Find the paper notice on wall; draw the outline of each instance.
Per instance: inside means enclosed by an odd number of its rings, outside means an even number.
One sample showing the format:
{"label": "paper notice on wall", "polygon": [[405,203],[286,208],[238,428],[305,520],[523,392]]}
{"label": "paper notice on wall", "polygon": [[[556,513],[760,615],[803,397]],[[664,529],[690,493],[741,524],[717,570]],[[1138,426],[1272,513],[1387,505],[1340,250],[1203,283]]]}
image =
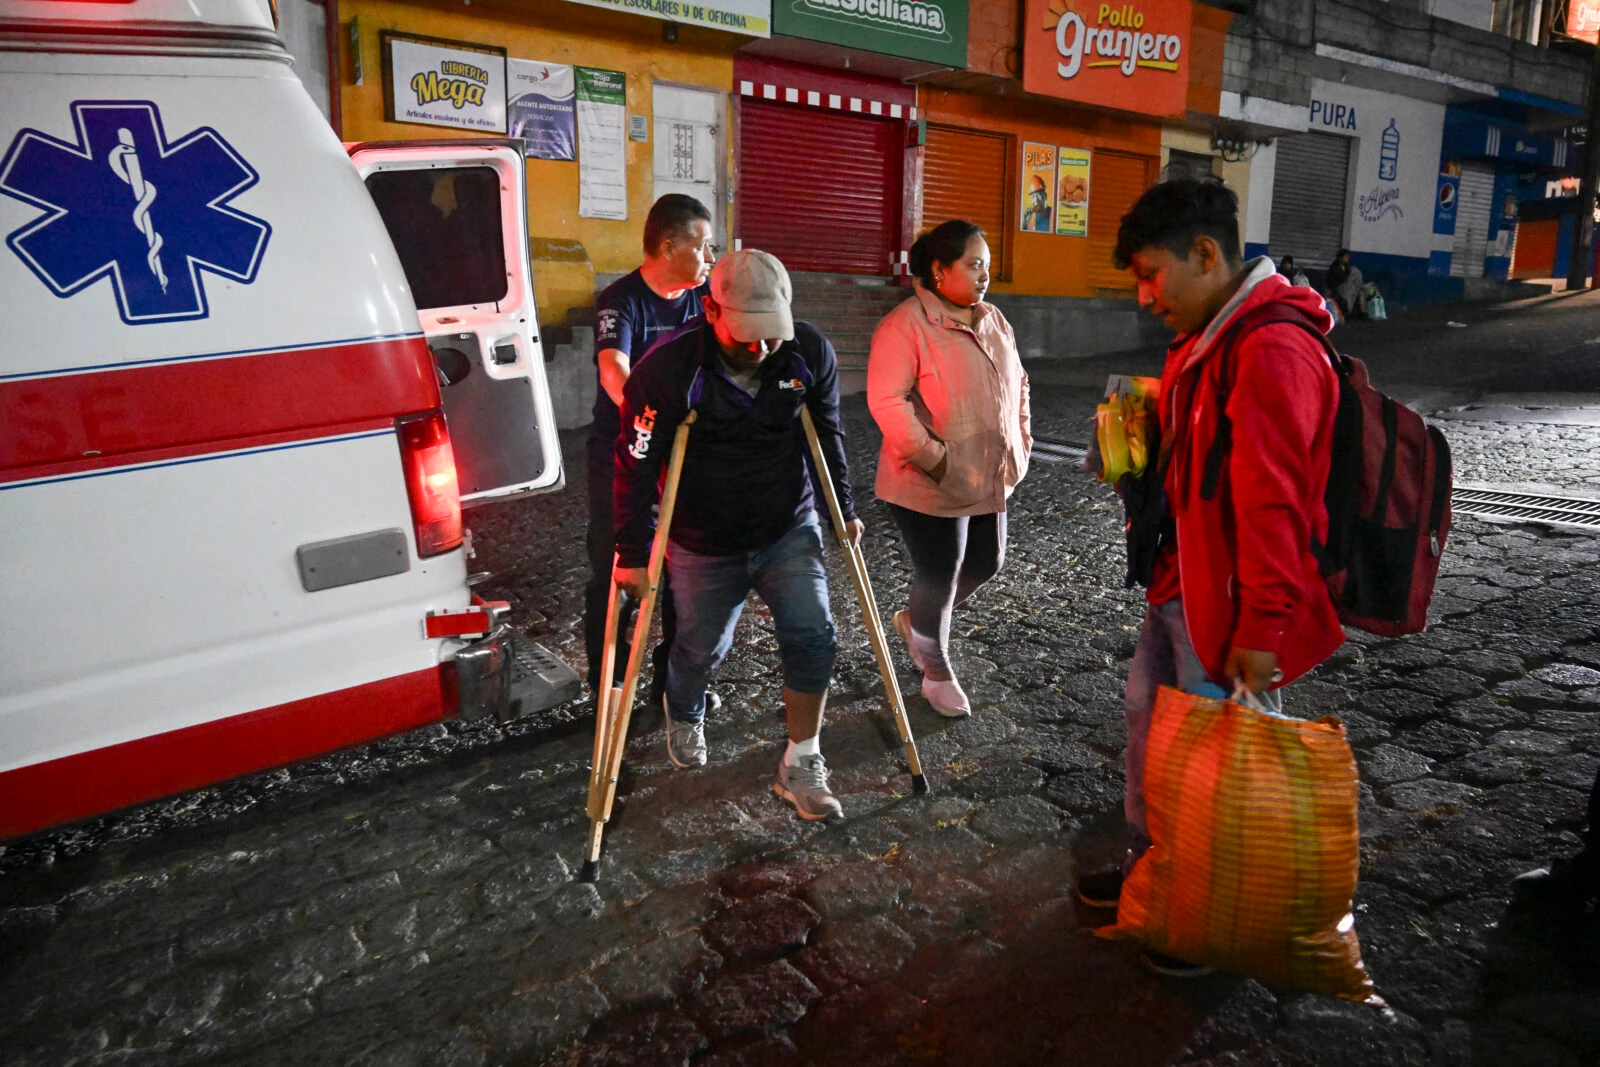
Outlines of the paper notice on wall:
{"label": "paper notice on wall", "polygon": [[579,155],[579,217],[619,220],[627,219],[626,158],[626,101],[625,76],[622,72],[578,67],[575,72],[576,114]]}
{"label": "paper notice on wall", "polygon": [[1060,146],[1057,151],[1058,193],[1057,214],[1055,232],[1059,235],[1086,237],[1088,232],[1089,191],[1091,155],[1089,151]]}
{"label": "paper notice on wall", "polygon": [[573,66],[518,59],[507,59],[508,135],[524,141],[524,153],[526,157],[558,160],[576,159],[575,75]]}
{"label": "paper notice on wall", "polygon": [[1022,210],[1020,228],[1028,232],[1053,233],[1054,197],[1056,185],[1056,148],[1052,145],[1024,142],[1021,197]]}

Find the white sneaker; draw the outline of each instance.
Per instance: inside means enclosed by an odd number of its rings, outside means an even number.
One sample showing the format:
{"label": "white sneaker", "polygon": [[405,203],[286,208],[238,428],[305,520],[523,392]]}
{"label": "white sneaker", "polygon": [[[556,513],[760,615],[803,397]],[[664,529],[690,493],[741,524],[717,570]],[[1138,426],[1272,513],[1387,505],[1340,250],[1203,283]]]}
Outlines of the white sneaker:
{"label": "white sneaker", "polygon": [[705,766],[707,761],[707,747],[704,730],[704,721],[679,723],[674,722],[665,695],[663,695],[662,705],[666,720],[666,741],[669,758],[675,766],[686,769]]}
{"label": "white sneaker", "polygon": [[781,759],[774,786],[775,793],[793,805],[801,818],[811,821],[843,817],[842,806],[828,787],[828,772],[823,757],[819,755],[799,758],[793,764]]}
{"label": "white sneaker", "polygon": [[957,680],[953,677],[947,681],[936,681],[925,676],[923,680],[921,691],[924,697],[940,715],[952,718],[967,717],[971,712],[970,701]]}

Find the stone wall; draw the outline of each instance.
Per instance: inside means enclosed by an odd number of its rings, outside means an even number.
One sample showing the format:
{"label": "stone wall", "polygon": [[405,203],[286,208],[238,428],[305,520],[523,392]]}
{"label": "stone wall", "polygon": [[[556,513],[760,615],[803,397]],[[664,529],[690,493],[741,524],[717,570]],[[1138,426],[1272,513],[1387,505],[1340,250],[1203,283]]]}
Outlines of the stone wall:
{"label": "stone wall", "polygon": [[1586,103],[1588,66],[1582,55],[1546,49],[1425,13],[1415,5],[1369,0],[1258,0],[1252,12],[1236,16],[1228,37],[1224,63],[1223,90],[1297,105],[1309,101],[1317,44],[1328,45],[1412,66],[1579,105]]}

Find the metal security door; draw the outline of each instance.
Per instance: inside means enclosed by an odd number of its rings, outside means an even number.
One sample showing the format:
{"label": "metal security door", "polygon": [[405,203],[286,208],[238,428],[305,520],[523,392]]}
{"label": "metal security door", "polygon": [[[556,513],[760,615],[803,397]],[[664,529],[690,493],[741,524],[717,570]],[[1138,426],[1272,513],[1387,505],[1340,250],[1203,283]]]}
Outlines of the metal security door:
{"label": "metal security door", "polygon": [[1519,221],[1516,228],[1510,276],[1514,279],[1553,277],[1556,273],[1556,255],[1561,224],[1560,218]]}
{"label": "metal security door", "polygon": [[1130,290],[1135,286],[1130,272],[1116,268],[1113,259],[1116,237],[1122,217],[1154,181],[1159,163],[1158,158],[1104,149],[1092,150],[1089,186],[1089,223],[1087,280],[1091,288],[1099,290]]}
{"label": "metal security door", "polygon": [[924,232],[949,219],[968,219],[984,229],[991,256],[991,272],[997,280],[1006,278],[1006,244],[1010,232],[1007,194],[1010,184],[1006,167],[1011,154],[1009,136],[940,126],[928,125],[923,176],[923,204],[921,228]]}
{"label": "metal security door", "polygon": [[1351,139],[1322,133],[1302,133],[1278,139],[1269,238],[1270,248],[1274,257],[1293,256],[1298,266],[1321,268],[1329,266],[1344,243],[1344,227],[1347,211],[1347,188]]}
{"label": "metal security door", "polygon": [[714,240],[719,247],[727,247],[725,226],[723,94],[716,91],[657,83],[653,86],[652,103],[654,117],[653,194],[656,198],[671,193],[681,193],[694,197],[707,207],[713,218]]}
{"label": "metal security door", "polygon": [[779,257],[790,270],[883,275],[890,273],[890,254],[898,245],[901,170],[905,125],[901,121],[746,99],[740,110],[738,231],[743,247],[763,249]]}
{"label": "metal security door", "polygon": [[1493,208],[1494,166],[1482,163],[1464,163],[1461,169],[1457,218],[1451,260],[1451,277],[1483,278],[1489,227]]}

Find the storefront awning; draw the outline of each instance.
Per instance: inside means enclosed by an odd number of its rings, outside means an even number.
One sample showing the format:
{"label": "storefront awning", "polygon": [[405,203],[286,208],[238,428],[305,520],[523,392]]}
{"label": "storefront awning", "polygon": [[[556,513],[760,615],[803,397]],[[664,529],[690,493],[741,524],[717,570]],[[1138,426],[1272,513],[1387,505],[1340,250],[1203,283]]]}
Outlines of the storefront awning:
{"label": "storefront awning", "polygon": [[1510,160],[1521,164],[1563,170],[1577,167],[1580,153],[1566,138],[1530,134],[1521,124],[1498,123],[1476,118],[1451,115],[1446,121],[1441,154],[1446,159],[1458,160],[1483,158]]}

